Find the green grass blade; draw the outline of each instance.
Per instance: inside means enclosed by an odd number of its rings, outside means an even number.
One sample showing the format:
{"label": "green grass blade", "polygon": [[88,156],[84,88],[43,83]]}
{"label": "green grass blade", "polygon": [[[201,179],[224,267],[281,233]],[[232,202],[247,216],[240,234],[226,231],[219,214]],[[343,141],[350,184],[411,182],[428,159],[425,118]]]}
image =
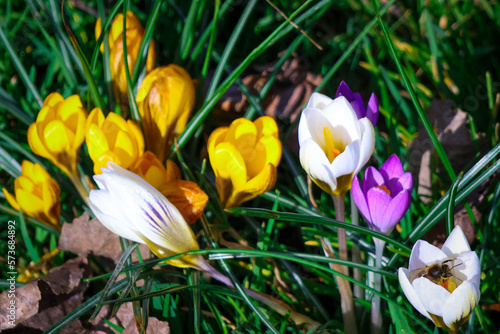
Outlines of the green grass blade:
{"label": "green grass blade", "polygon": [[130,0],[126,0],[123,9],[123,30],[122,34],[123,50],[123,55],[124,67],[126,76],[128,97],[129,101],[129,107],[131,111],[131,116],[134,121],[140,122],[141,118],[138,109],[135,98],[134,89],[133,87],[129,69],[128,58],[127,45],[126,40],[127,14],[126,16],[127,10],[130,4]]}
{"label": "green grass blade", "polygon": [[20,224],[19,224],[22,237],[31,260],[35,263],[39,263],[40,259],[37,249],[34,247],[30,237],[27,229],[25,220],[22,211],[18,211],[18,215]]}
{"label": "green grass blade", "polygon": [[43,100],[40,95],[37,89],[31,80],[22,63],[18,57],[12,46],[10,42],[4,33],[2,28],[0,26],[0,37],[12,60],[14,66],[18,72],[23,82],[34,97],[40,107],[42,106]]}
{"label": "green grass blade", "polygon": [[454,227],[454,210],[456,194],[458,189],[458,187],[463,176],[463,173],[460,173],[451,188],[450,193],[447,209],[447,235],[451,235],[450,234]]}
{"label": "green grass blade", "polygon": [[30,114],[22,109],[18,104],[17,101],[2,88],[0,86],[0,107],[4,108],[11,114],[17,118],[26,125],[28,126],[35,121],[34,117]]}
{"label": "green grass blade", "polygon": [[180,51],[181,59],[184,60],[188,57],[191,46],[194,38],[196,18],[198,13],[201,2],[200,0],[195,0],[191,2],[189,10],[188,15],[185,22],[180,41]]}

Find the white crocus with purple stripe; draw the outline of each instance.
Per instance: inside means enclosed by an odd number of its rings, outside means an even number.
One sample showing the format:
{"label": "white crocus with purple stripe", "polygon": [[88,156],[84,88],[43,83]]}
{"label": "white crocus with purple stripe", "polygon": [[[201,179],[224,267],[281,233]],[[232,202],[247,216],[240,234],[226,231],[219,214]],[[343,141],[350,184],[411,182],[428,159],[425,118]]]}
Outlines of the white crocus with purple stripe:
{"label": "white crocus with purple stripe", "polygon": [[[161,193],[139,176],[109,161],[108,168],[102,168],[103,174],[95,175],[94,179],[100,189],[91,191],[89,197],[89,204],[92,210],[101,223],[115,234],[142,244],[147,244],[153,252],[160,258],[199,249],[199,246],[191,229],[175,206],[166,199]],[[193,267],[199,269],[203,268],[206,261],[200,256],[191,255],[169,261],[170,264],[179,267]]]}
{"label": "white crocus with purple stripe", "polygon": [[[476,253],[472,251],[460,226],[456,226],[449,236],[441,249],[434,246],[425,241],[419,240],[415,243],[410,256],[409,268],[398,268],[399,280],[404,293],[409,301],[420,313],[434,322],[436,326],[444,328],[449,331],[457,331],[459,327],[465,323],[480,300],[480,288],[479,290],[481,272],[479,259]],[[452,275],[445,284],[438,284],[425,277],[415,277],[415,273],[428,266],[435,264],[442,264],[445,260],[452,268]]]}

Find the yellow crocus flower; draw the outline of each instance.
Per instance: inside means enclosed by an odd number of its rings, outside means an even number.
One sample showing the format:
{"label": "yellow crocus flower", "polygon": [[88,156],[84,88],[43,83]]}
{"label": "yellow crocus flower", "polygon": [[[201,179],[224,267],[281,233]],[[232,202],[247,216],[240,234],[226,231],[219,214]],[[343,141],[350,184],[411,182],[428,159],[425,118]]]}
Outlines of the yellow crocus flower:
{"label": "yellow crocus flower", "polygon": [[192,181],[182,180],[180,171],[176,164],[171,160],[167,160],[165,167],[152,152],[146,151],[136,162],[131,169],[131,171],[142,177],[146,181],[163,194],[180,212],[188,224],[192,224],[198,220],[202,215],[208,200],[208,197],[204,191],[200,189],[198,185]]}
{"label": "yellow crocus flower", "polygon": [[[108,39],[110,55],[110,70],[113,84],[113,88],[115,96],[119,105],[124,106],[128,105],[127,84],[124,59],[123,36],[123,14],[120,13],[114,18],[108,35]],[[132,11],[127,11],[126,16],[126,41],[128,66],[130,75],[133,73],[138,56],[139,51],[145,32],[140,22],[136,16]],[[150,72],[155,66],[156,61],[155,42],[151,40],[146,61],[146,73]],[[96,39],[98,39],[102,31],[102,27],[100,18],[96,21],[95,32]],[[100,52],[104,52],[104,48],[101,44]]]}
{"label": "yellow crocus flower", "polygon": [[144,139],[139,126],[130,120],[126,120],[111,111],[106,118],[100,108],[94,108],[91,112],[86,123],[86,142],[90,156],[94,164],[94,174],[101,174],[101,167],[106,167],[109,160],[125,168],[129,168],[144,151]]}
{"label": "yellow crocus flower", "polygon": [[193,108],[195,99],[195,86],[192,79],[186,70],[179,66],[172,64],[157,68],[147,75],[142,83],[137,95],[137,104],[142,120],[148,150],[154,153],[160,161],[164,161],[174,141],[185,128],[189,117]]}
{"label": "yellow crocus flower", "polygon": [[226,208],[235,207],[259,195],[272,188],[276,182],[277,172],[277,167],[280,161],[282,153],[282,147],[278,135],[278,128],[274,119],[268,116],[263,116],[252,122],[248,119],[240,118],[233,121],[229,127],[220,127],[213,131],[208,140],[207,146],[211,165],[215,173],[216,179],[216,185],[222,205]]}
{"label": "yellow crocus flower", "polygon": [[30,161],[24,160],[21,167],[22,175],[16,178],[14,182],[14,195],[10,193],[3,187],[3,192],[10,205],[16,210],[21,210],[26,214],[50,226],[60,229],[60,189],[58,184],[43,167],[38,164],[31,163]]}
{"label": "yellow crocus flower", "polygon": [[27,134],[28,142],[31,149],[34,153],[48,159],[62,171],[70,177],[78,174],[77,169],[78,151],[85,137],[84,125],[87,114],[78,95],[74,95],[64,99],[59,93],[55,92],[47,96],[37,117],[36,122],[30,125]]}

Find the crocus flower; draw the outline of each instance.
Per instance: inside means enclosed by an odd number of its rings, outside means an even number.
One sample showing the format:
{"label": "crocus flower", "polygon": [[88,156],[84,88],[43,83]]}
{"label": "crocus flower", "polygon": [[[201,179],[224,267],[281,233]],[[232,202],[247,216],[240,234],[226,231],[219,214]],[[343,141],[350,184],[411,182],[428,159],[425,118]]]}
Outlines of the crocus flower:
{"label": "crocus flower", "polygon": [[[123,14],[121,13],[114,18],[108,35],[108,39],[110,55],[110,69],[114,93],[119,105],[128,105],[127,84],[124,59],[123,36]],[[136,16],[132,11],[127,11],[126,16],[126,37],[127,57],[129,72],[132,76],[138,56],[139,51],[144,35],[144,30],[140,22]],[[146,73],[150,72],[155,67],[156,59],[155,45],[154,40],[151,40],[146,61]],[[95,32],[96,39],[98,39],[102,31],[102,27],[100,18],[96,21]],[[101,52],[104,52],[104,48],[101,44]]]}
{"label": "crocus flower", "polygon": [[85,136],[85,131],[84,126],[87,113],[82,104],[80,99],[76,94],[65,99],[58,93],[55,92],[47,96],[37,117],[36,122],[30,125],[27,134],[28,142],[31,149],[34,153],[47,159],[55,165],[63,172],[71,178],[77,175],[77,169],[78,151],[84,140]]}
{"label": "crocus flower", "polygon": [[204,191],[200,189],[198,185],[192,181],[182,180],[180,170],[172,160],[167,160],[165,167],[152,152],[146,151],[136,162],[132,167],[131,171],[142,177],[147,182],[162,193],[181,213],[188,224],[196,222],[202,215],[208,200],[208,197]]}
{"label": "crocus flower", "polygon": [[210,162],[216,177],[216,185],[222,205],[226,208],[235,207],[265,192],[274,186],[277,174],[276,170],[282,155],[282,147],[278,135],[278,127],[273,118],[264,115],[253,122],[247,119],[241,118],[234,120],[229,127],[220,127],[213,131],[208,140],[207,146]]}
{"label": "crocus flower", "polygon": [[58,184],[41,165],[24,160],[21,167],[22,175],[16,178],[14,182],[14,195],[10,194],[4,187],[3,192],[10,205],[16,210],[21,210],[28,215],[35,218],[48,225],[60,229],[60,189]]}
{"label": "crocus flower", "polygon": [[375,128],[378,119],[379,113],[379,109],[378,100],[375,94],[373,92],[368,102],[368,105],[365,107],[363,100],[361,96],[358,92],[352,92],[346,83],[342,81],[339,86],[336,93],[335,97],[344,96],[349,102],[357,115],[358,119],[364,118],[364,117],[368,118]]}
{"label": "crocus flower", "polygon": [[358,119],[350,103],[342,96],[333,100],[326,96],[315,92],[311,97],[301,116],[298,129],[300,162],[302,166],[316,184],[323,190],[333,195],[339,196],[345,194],[351,187],[353,176],[359,172],[369,159],[373,153],[375,142],[374,132],[372,124],[367,118]]}
{"label": "crocus flower", "polygon": [[[191,229],[175,206],[170,202],[156,189],[139,176],[109,161],[108,168],[102,168],[102,174],[93,176],[100,190],[90,190],[89,201],[90,207],[95,215],[104,226],[114,233],[122,237],[148,246],[154,254],[161,258],[193,250],[198,250],[199,246]],[[191,255],[169,261],[170,264],[179,267],[192,267],[202,270],[206,262],[199,256]]]}
{"label": "crocus flower", "polygon": [[94,163],[94,173],[97,174],[101,173],[101,168],[106,166],[109,160],[125,168],[129,168],[144,152],[144,139],[140,128],[133,121],[124,119],[111,111],[106,118],[100,108],[94,108],[91,112],[86,123],[86,142],[90,156]]}
{"label": "crocus flower", "polygon": [[[398,268],[399,280],[402,288],[408,300],[421,314],[433,321],[436,326],[441,327],[449,331],[457,331],[459,327],[465,323],[478,303],[480,296],[479,284],[481,272],[479,259],[475,252],[471,250],[466,238],[461,228],[456,226],[440,250],[426,241],[418,240],[412,250],[409,262],[409,268]],[[444,276],[437,272],[436,268],[446,269]]]}
{"label": "crocus flower", "polygon": [[354,178],[352,186],[352,196],[363,217],[368,222],[370,229],[389,235],[395,226],[407,212],[410,204],[412,188],[412,178],[411,173],[404,173],[400,160],[396,155],[392,155],[382,166],[378,172],[373,166],[366,169],[365,175],[361,187],[357,176]]}
{"label": "crocus flower", "polygon": [[137,104],[141,116],[148,150],[153,152],[157,156],[160,161],[164,161],[174,141],[185,128],[194,105],[195,95],[195,86],[190,76],[186,70],[179,66],[173,64],[168,66],[163,66],[155,69],[145,77],[137,94]]}

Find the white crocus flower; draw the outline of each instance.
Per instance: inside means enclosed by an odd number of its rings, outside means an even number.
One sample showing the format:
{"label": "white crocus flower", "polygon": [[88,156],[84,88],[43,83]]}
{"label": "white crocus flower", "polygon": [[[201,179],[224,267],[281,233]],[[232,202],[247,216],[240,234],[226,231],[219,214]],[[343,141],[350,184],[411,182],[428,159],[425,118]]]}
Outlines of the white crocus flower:
{"label": "white crocus flower", "polygon": [[[114,233],[124,238],[143,244],[147,244],[154,254],[161,258],[193,250],[198,250],[199,246],[191,229],[175,206],[170,202],[161,193],[139,176],[109,161],[108,168],[102,168],[103,173],[93,177],[101,190],[90,190],[89,204],[94,214],[104,226]],[[201,270],[206,263],[201,256],[191,255],[169,261],[169,264],[179,267],[193,267]]]}
{"label": "white crocus flower", "polygon": [[[399,280],[402,288],[408,300],[420,313],[434,322],[436,326],[445,328],[450,331],[457,331],[459,327],[465,323],[478,303],[480,296],[479,288],[481,271],[478,256],[471,249],[461,228],[456,226],[440,250],[426,241],[418,240],[412,250],[408,269],[399,267]],[[441,268],[441,272],[437,272],[436,268]]]}
{"label": "white crocus flower", "polygon": [[356,113],[347,99],[341,96],[333,100],[325,95],[314,93],[310,99],[300,118],[298,133],[300,150],[299,151],[301,165],[317,185],[325,191],[333,195],[344,195],[351,187],[353,175],[357,174],[370,158],[373,152],[375,143],[374,130],[371,122],[366,118],[358,119]]}

